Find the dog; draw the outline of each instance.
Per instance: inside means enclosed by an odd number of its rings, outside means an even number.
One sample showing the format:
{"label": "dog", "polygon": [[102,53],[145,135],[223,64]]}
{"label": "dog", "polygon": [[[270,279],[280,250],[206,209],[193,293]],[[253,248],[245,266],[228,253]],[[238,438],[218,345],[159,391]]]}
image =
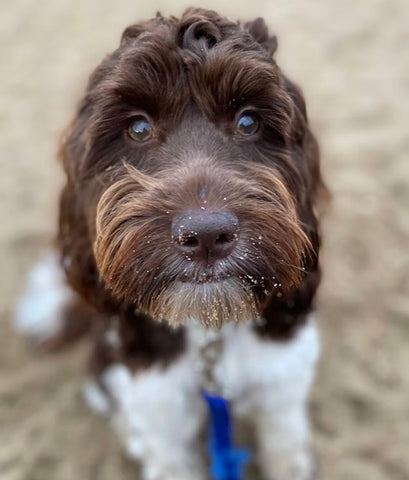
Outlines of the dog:
{"label": "dog", "polygon": [[125,29],[118,49],[106,57],[92,74],[75,118],[62,139],[60,158],[67,179],[61,195],[57,249],[34,268],[16,316],[17,327],[45,346],[56,348],[89,332],[94,339],[90,365],[91,377],[84,394],[92,408],[109,419],[129,455],[142,463],[145,480],[199,480],[207,477],[196,441],[206,415],[199,390],[209,387],[231,400],[236,417],[244,416],[252,420],[258,443],[257,460],[266,480],[311,480],[314,476],[306,403],[320,349],[314,314],[314,297],[320,281],[318,208],[325,188],[320,171],[318,146],[308,124],[305,102],[299,88],[282,73],[274,58],[277,41],[261,18],[242,25],[210,11],[190,7],[180,18],[158,16]]}

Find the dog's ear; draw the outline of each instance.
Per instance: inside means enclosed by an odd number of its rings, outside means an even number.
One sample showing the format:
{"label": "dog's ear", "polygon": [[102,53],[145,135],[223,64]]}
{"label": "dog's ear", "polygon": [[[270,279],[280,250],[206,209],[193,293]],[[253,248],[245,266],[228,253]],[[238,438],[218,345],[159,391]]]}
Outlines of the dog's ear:
{"label": "dog's ear", "polygon": [[96,306],[99,301],[104,301],[106,296],[103,289],[95,263],[92,246],[92,240],[90,236],[90,227],[87,223],[87,209],[92,209],[92,191],[88,188],[84,188],[83,165],[89,150],[89,127],[92,122],[92,110],[87,94],[81,103],[77,114],[73,121],[63,134],[60,144],[59,157],[66,175],[66,183],[60,196],[57,244],[60,254],[63,268],[68,282],[72,288]]}
{"label": "dog's ear", "polygon": [[263,18],[259,17],[252,21],[245,24],[244,27],[253,37],[256,41],[262,45],[270,54],[272,56],[275,54],[278,44],[276,35],[271,36],[269,35],[268,28]]}
{"label": "dog's ear", "polygon": [[309,187],[307,194],[307,198],[313,200],[314,206],[323,205],[330,200],[330,195],[322,179],[320,168],[320,154],[317,141],[310,128],[304,96],[301,89],[286,76],[283,73],[283,85],[288,96],[291,100],[293,107],[292,139],[294,155],[300,157],[296,162],[307,167],[310,176]]}
{"label": "dog's ear", "polygon": [[83,163],[89,149],[89,126],[91,122],[92,115],[90,103],[86,95],[81,103],[77,113],[74,119],[71,123],[65,130],[61,136],[58,156],[60,161],[67,176],[70,181],[75,181],[78,177]]}
{"label": "dog's ear", "polygon": [[86,142],[79,132],[84,117],[80,115],[74,120],[73,125],[67,133],[67,138],[62,143],[60,154],[67,176],[67,180],[60,197],[59,210],[59,219],[57,239],[57,247],[59,251],[62,266],[65,272],[66,278],[71,287],[92,305],[101,310],[107,310],[113,301],[101,280],[95,261],[93,250],[93,232],[94,226],[88,223],[89,211],[93,211],[95,202],[93,200],[93,189],[82,186],[81,167],[82,158],[86,153]]}

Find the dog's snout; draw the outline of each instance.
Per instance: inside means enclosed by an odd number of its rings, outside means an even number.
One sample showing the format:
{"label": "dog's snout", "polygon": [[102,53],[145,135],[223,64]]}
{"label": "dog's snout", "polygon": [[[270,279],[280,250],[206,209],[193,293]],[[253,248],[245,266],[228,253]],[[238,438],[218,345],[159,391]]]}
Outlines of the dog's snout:
{"label": "dog's snout", "polygon": [[193,260],[211,261],[227,257],[233,250],[237,242],[239,233],[239,223],[238,219],[234,214],[224,211],[214,211],[208,212],[196,211],[192,211],[175,218],[172,223],[172,237],[181,252],[182,252],[189,258]]}

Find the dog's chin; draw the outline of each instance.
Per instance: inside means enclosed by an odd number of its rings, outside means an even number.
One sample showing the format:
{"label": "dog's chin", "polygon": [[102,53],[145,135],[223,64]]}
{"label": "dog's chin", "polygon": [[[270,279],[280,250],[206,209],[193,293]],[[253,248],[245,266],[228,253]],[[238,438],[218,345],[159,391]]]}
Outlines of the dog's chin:
{"label": "dog's chin", "polygon": [[236,277],[219,277],[209,280],[186,281],[176,280],[171,284],[156,297],[154,304],[149,306],[147,312],[155,318],[165,320],[173,327],[185,325],[189,318],[194,318],[207,328],[220,328],[226,322],[242,322],[252,320],[258,317],[258,311],[256,298],[250,288]]}

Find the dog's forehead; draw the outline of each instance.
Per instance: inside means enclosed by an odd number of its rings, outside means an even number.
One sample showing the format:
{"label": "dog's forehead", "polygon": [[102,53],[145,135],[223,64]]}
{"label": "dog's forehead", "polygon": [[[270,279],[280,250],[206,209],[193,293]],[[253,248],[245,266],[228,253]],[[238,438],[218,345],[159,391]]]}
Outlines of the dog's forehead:
{"label": "dog's forehead", "polygon": [[179,158],[184,161],[195,159],[197,156],[211,159],[218,158],[228,158],[235,154],[239,154],[239,151],[233,142],[229,142],[227,137],[220,128],[210,121],[196,104],[191,102],[183,113],[177,125],[168,136],[164,144],[164,148],[167,152],[172,154],[174,158]]}
{"label": "dog's forehead", "polygon": [[105,68],[106,78],[102,85],[102,97],[106,97],[110,92],[115,91],[114,99],[120,98],[138,108],[162,111],[167,108],[174,113],[176,107],[175,103],[187,105],[192,100],[202,108],[209,117],[216,109],[221,113],[240,108],[242,104],[251,103],[254,98],[271,97],[279,79],[277,68],[267,51],[246,31],[236,24],[229,24],[229,28],[218,30],[219,26],[208,21],[203,27],[203,22],[194,22],[188,27],[183,22],[177,25],[170,23],[160,23],[144,30],[134,40],[123,45],[111,64],[111,68]]}

